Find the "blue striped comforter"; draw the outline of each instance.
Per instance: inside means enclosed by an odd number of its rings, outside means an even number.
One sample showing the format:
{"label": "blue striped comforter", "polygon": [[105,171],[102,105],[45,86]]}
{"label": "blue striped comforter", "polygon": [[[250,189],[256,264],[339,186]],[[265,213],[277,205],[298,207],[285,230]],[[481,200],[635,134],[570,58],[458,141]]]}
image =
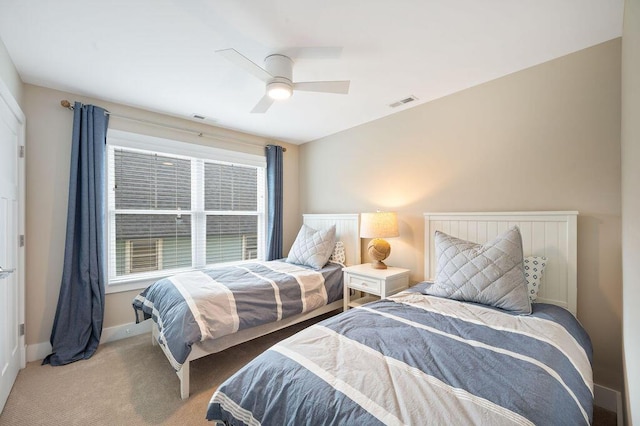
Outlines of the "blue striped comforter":
{"label": "blue striped comforter", "polygon": [[588,335],[568,311],[549,304],[534,304],[534,313],[529,316],[518,316],[481,305],[460,302],[421,294],[420,285],[390,298],[354,309],[314,325],[272,347],[223,383],[211,398],[206,419],[226,421],[230,424],[308,425],[349,424],[368,425],[383,424],[446,424],[527,425],[590,424],[592,419],[593,387],[591,365],[591,345]]}
{"label": "blue striped comforter", "polygon": [[158,343],[168,349],[168,358],[174,368],[178,371],[189,355],[194,343],[217,338],[248,328],[277,321],[294,315],[311,311],[342,298],[342,265],[330,263],[319,271],[281,261],[270,261],[244,264],[183,273],[157,281],[133,299],[133,304],[137,320],[142,312],[144,319],[152,318],[157,324],[159,331]]}

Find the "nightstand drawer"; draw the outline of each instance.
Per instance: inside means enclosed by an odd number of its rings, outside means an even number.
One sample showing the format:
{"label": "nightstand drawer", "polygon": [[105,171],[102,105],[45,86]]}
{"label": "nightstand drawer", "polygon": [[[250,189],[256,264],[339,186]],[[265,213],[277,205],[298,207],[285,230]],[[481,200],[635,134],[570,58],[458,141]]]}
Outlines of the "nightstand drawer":
{"label": "nightstand drawer", "polygon": [[[381,298],[385,298],[407,288],[409,284],[409,276],[410,270],[396,267],[389,267],[386,269],[375,269],[369,264],[359,264],[350,266],[343,268],[344,286],[344,310],[355,307],[358,307],[364,304]],[[352,293],[359,298],[352,300]]]}
{"label": "nightstand drawer", "polygon": [[349,273],[346,285],[347,284],[350,288],[373,294],[380,294],[381,290],[381,284],[380,280],[377,280],[350,274]]}

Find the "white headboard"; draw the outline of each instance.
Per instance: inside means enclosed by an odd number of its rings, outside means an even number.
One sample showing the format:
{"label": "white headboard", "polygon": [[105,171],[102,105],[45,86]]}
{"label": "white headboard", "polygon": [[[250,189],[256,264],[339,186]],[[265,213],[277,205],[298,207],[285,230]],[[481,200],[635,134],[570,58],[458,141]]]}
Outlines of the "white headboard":
{"label": "white headboard", "polygon": [[359,214],[303,214],[303,223],[315,229],[324,229],[336,224],[336,241],[342,241],[345,247],[346,263],[347,266],[361,264],[361,245],[359,235]]}
{"label": "white headboard", "polygon": [[458,238],[483,244],[514,225],[518,225],[522,236],[524,256],[545,256],[548,260],[542,279],[537,301],[559,305],[577,315],[577,211],[550,211],[548,212],[502,212],[458,213],[425,213],[425,279],[431,279],[435,274],[436,266],[434,244],[434,232],[438,230]]}

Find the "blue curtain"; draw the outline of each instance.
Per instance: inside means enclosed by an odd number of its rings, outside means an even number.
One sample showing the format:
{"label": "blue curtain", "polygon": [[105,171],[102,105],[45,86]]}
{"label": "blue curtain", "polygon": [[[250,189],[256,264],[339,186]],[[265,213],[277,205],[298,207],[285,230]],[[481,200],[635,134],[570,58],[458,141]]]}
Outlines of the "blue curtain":
{"label": "blue curtain", "polygon": [[283,232],[283,147],[274,145],[266,145],[267,174],[267,255],[266,260],[272,260],[282,258]]}
{"label": "blue curtain", "polygon": [[103,326],[106,271],[105,200],[105,170],[106,136],[108,124],[108,114],[104,109],[91,105],[86,105],[76,102],[74,106],[74,114],[66,239],[63,272],[57,308],[50,340],[53,352],[44,359],[43,364],[61,365],[92,357],[98,346]]}

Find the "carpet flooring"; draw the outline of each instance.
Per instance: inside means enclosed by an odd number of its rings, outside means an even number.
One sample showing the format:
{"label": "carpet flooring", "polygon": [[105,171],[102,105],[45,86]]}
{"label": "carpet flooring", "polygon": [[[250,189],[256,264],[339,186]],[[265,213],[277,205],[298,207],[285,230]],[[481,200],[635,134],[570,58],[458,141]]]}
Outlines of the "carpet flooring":
{"label": "carpet flooring", "polygon": [[[191,362],[191,397],[185,401],[180,399],[178,378],[159,347],[151,345],[150,335],[143,335],[101,345],[92,358],[59,367],[43,366],[38,362],[30,362],[19,374],[3,411],[0,415],[0,426],[75,425],[211,425],[204,418],[209,400],[218,385],[252,359],[277,342],[310,325],[330,315],[325,315],[254,340],[216,354]],[[594,426],[616,426],[616,415],[601,409],[595,409]]]}

